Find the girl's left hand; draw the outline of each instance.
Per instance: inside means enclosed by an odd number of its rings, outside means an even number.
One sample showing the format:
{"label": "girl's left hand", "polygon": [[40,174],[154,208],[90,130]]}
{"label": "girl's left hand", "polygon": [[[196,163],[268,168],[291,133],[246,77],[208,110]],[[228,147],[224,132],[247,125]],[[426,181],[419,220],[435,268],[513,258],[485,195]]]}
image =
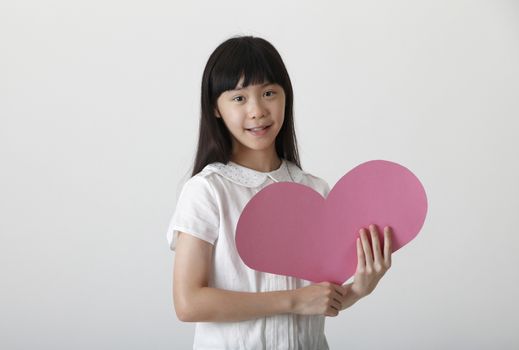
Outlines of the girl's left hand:
{"label": "girl's left hand", "polygon": [[383,257],[377,229],[374,224],[369,226],[373,248],[373,253],[368,239],[366,230],[363,227],[360,231],[360,238],[357,238],[357,247],[358,263],[355,275],[354,280],[350,286],[350,290],[359,298],[366,296],[372,292],[382,277],[391,266],[391,262],[392,244],[390,227],[386,226],[384,232],[384,253]]}

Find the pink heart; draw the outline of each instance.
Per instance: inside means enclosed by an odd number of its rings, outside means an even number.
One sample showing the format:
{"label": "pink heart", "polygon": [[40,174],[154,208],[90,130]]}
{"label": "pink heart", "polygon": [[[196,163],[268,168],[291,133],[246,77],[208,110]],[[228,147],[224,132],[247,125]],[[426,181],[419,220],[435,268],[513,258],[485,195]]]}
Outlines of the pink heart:
{"label": "pink heart", "polygon": [[344,175],[336,184],[325,199],[310,187],[298,183],[282,182],[272,184],[259,191],[245,206],[238,221],[236,231],[236,244],[239,254],[246,265],[255,270],[305,279],[316,283],[326,281],[341,285],[355,274],[357,263],[356,239],[361,228],[368,228],[369,224],[376,224],[379,230],[379,237],[383,251],[383,236],[381,231],[386,226],[393,228],[393,253],[416,237],[425,220],[427,209],[427,200],[425,190],[416,176],[406,168],[396,163],[383,160],[372,160],[359,165]]}

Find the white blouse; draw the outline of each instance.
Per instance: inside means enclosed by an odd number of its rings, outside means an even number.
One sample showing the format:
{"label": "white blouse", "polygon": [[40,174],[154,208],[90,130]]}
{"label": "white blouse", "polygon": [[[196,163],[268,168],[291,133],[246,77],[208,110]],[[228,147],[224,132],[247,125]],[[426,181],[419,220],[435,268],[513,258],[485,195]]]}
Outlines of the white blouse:
{"label": "white blouse", "polygon": [[[274,182],[287,181],[307,185],[326,197],[331,189],[326,181],[300,169],[295,163],[282,159],[282,165],[272,172],[261,172],[245,167],[233,162],[209,164],[200,172],[185,182],[179,195],[175,211],[171,219],[167,233],[167,237],[170,248],[174,252],[179,231],[185,232],[214,245],[209,286],[233,291],[262,292],[294,289],[310,285],[310,281],[286,276],[256,271],[245,265],[238,254],[235,243],[235,229],[242,210],[251,198],[264,187]],[[325,315],[299,315],[287,313],[237,322],[200,322],[196,323],[193,349],[240,349],[244,350],[269,349],[329,349],[324,332]]]}

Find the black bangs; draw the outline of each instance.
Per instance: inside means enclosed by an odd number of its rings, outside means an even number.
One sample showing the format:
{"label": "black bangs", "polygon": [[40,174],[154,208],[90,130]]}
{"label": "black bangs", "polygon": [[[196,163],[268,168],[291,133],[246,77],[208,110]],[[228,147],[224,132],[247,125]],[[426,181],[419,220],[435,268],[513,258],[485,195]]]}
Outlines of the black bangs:
{"label": "black bangs", "polygon": [[235,88],[243,76],[243,87],[256,84],[261,84],[266,82],[282,84],[280,78],[284,76],[284,67],[280,67],[280,60],[275,57],[261,42],[249,40],[242,40],[228,43],[229,47],[216,59],[211,78],[211,101],[214,103],[221,93]]}

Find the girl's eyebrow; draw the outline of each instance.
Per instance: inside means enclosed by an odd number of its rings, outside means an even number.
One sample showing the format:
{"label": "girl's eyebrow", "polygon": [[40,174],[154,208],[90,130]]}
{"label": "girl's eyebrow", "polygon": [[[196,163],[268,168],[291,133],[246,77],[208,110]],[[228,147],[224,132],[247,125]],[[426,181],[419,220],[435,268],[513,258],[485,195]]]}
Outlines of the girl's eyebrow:
{"label": "girl's eyebrow", "polygon": [[[238,91],[243,89],[243,87],[241,86],[239,87],[234,88],[236,89],[228,90],[231,91]],[[268,82],[265,83],[260,86],[263,87],[268,85],[272,85],[274,83]]]}

